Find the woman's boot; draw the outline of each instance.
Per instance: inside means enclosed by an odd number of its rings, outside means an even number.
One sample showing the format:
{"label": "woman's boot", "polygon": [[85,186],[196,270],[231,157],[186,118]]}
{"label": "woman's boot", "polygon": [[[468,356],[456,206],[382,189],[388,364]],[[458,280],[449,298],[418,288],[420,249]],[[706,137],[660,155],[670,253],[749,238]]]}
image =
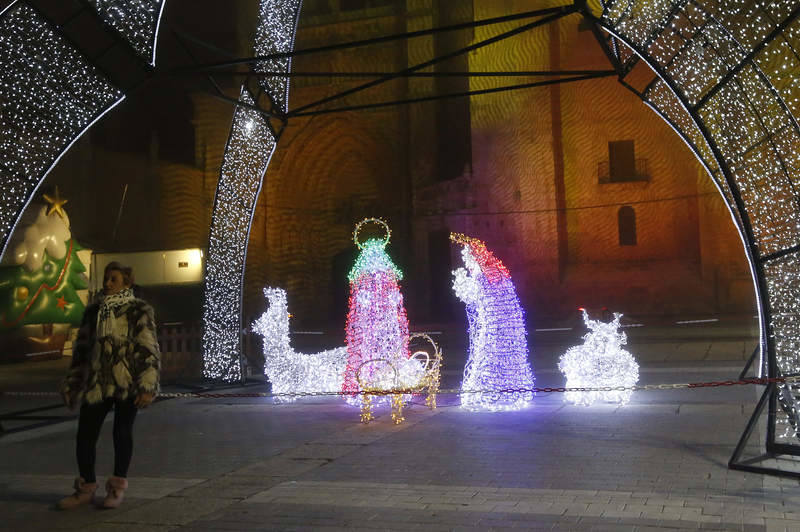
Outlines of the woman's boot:
{"label": "woman's boot", "polygon": [[60,500],[57,504],[58,509],[63,510],[67,510],[75,508],[81,505],[90,503],[93,499],[97,486],[96,482],[90,483],[86,483],[82,477],[80,477],[75,479],[74,487],[75,491],[73,494]]}
{"label": "woman's boot", "polygon": [[111,509],[119,507],[124,497],[124,492],[128,487],[128,483],[126,478],[114,476],[111,476],[106,483],[106,496],[103,502],[103,508]]}

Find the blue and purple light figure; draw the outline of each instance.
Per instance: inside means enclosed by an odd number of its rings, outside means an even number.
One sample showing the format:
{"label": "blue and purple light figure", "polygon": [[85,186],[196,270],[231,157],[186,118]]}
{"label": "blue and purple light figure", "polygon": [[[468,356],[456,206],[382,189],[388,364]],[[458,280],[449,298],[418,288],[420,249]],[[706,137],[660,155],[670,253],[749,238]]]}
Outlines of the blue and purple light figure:
{"label": "blue and purple light figure", "polygon": [[486,247],[483,241],[462,234],[451,233],[450,240],[463,245],[462,254],[465,268],[455,269],[453,286],[456,296],[465,302],[469,328],[469,351],[462,384],[461,403],[463,407],[472,410],[514,410],[524,408],[533,398],[533,391],[498,392],[492,390],[519,389],[531,390],[534,385],[534,375],[528,360],[528,352],[524,314],[508,269]]}

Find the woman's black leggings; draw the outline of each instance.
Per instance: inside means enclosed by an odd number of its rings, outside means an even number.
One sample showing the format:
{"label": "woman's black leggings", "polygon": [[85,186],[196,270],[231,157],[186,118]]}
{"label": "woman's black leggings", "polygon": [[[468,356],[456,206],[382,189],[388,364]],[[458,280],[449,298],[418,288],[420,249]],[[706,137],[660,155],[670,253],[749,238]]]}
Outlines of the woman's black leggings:
{"label": "woman's black leggings", "polygon": [[78,427],[76,452],[80,475],[88,484],[96,481],[95,473],[96,445],[105,417],[112,407],[114,408],[113,440],[115,453],[114,470],[114,476],[126,477],[133,450],[133,440],[132,431],[137,411],[132,398],[126,401],[109,398],[100,403],[92,404],[83,404],[80,410]]}

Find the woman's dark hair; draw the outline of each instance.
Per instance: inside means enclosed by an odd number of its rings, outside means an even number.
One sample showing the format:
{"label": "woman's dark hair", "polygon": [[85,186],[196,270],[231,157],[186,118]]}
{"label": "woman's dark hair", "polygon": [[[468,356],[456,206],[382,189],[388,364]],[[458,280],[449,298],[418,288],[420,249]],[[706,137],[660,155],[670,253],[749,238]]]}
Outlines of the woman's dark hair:
{"label": "woman's dark hair", "polygon": [[116,261],[112,261],[105,266],[104,273],[104,277],[111,270],[115,270],[120,272],[123,278],[125,285],[129,287],[133,286],[134,282],[134,277],[132,268],[128,266],[123,265]]}

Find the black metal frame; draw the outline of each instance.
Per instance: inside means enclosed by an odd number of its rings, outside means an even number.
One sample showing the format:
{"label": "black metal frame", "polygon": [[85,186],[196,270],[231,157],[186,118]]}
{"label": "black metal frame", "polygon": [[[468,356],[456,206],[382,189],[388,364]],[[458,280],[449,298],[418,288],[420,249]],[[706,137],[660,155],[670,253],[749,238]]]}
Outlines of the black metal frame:
{"label": "black metal frame", "polygon": [[[63,404],[59,403],[50,405],[24,409],[0,414],[0,437],[10,434],[34,429],[65,421],[69,421],[78,418],[77,414],[57,415],[58,414],[46,415],[40,413],[42,412],[65,408]],[[23,426],[7,429],[2,425],[2,421],[31,421],[32,423]]]}
{"label": "black metal frame", "polygon": [[[425,68],[558,20],[566,16],[580,12],[581,1],[560,6],[470,22],[324,46],[259,56],[229,59],[213,63],[199,64],[187,45],[187,41],[211,49],[211,45],[189,36],[173,32],[196,65],[175,68],[169,75],[205,75],[213,87],[212,96],[235,105],[243,105],[234,98],[224,93],[213,77],[217,75],[255,77],[375,77],[376,79],[299,107],[283,115],[274,109],[268,111],[263,108],[255,109],[267,116],[285,121],[294,116],[310,116],[424,102],[452,98],[466,97],[606,77],[618,74],[610,70],[586,71],[564,71],[558,70],[483,72],[419,72]],[[484,40],[395,72],[352,72],[344,73],[322,72],[256,72],[253,67],[260,61],[347,49],[446,32],[497,24],[531,18],[537,19]],[[330,108],[313,111],[308,110],[396,79],[412,77],[529,77],[552,76],[556,79],[506,86],[480,90]],[[238,66],[249,66],[248,70],[229,70]]]}

